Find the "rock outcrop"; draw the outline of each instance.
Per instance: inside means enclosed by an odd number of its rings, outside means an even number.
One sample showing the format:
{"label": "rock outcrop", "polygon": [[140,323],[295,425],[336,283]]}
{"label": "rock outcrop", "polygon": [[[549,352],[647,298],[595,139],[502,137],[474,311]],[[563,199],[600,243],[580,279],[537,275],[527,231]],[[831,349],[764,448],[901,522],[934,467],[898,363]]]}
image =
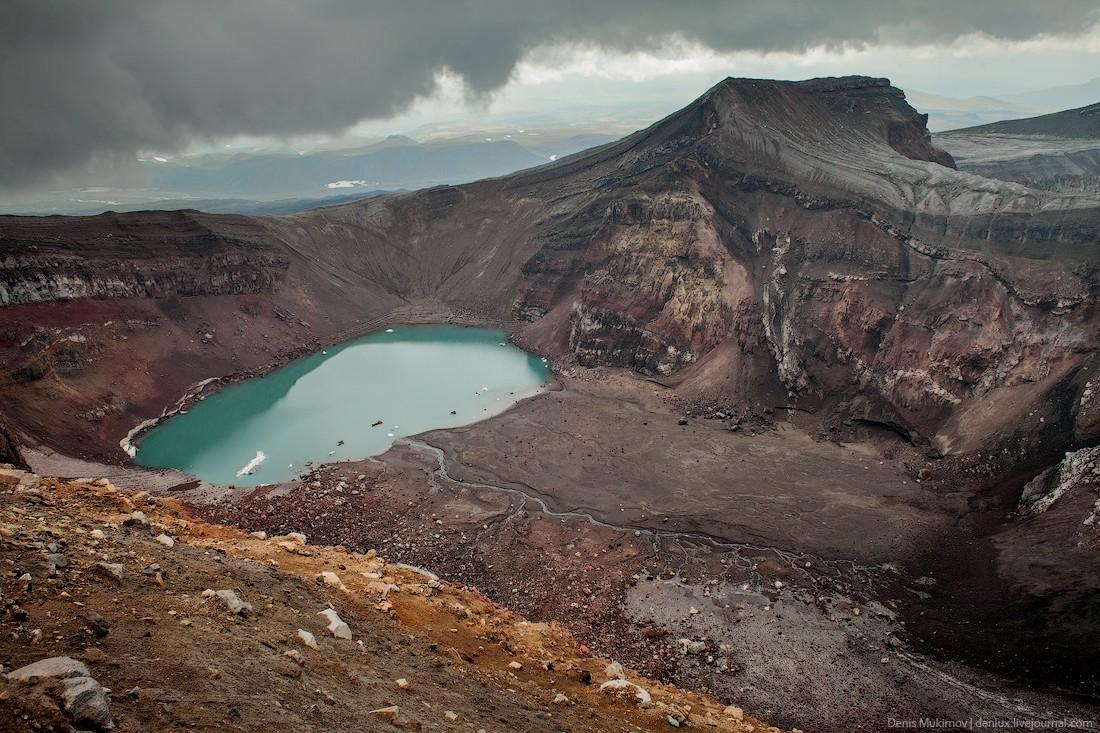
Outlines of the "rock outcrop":
{"label": "rock outcrop", "polygon": [[0,416],[0,464],[7,464],[19,469],[29,470],[21,451],[19,442],[14,433]]}
{"label": "rock outcrop", "polygon": [[42,219],[3,217],[0,228],[0,305],[26,304],[86,298],[152,298],[250,293],[271,290],[289,263],[284,255],[264,245],[258,237],[259,229],[242,217],[223,217],[211,228],[205,222],[206,215],[191,211],[147,212],[129,216],[109,214],[93,217],[47,217]]}
{"label": "rock outcrop", "polygon": [[1096,496],[1092,511],[1082,520],[1082,524],[1090,527],[1094,525],[1100,512],[1100,446],[1094,446],[1069,453],[1057,464],[1043,471],[1024,487],[1019,502],[1019,512],[1024,515],[1038,514],[1045,511],[1068,492],[1079,491],[1087,491]]}
{"label": "rock outcrop", "polygon": [[93,677],[84,663],[67,656],[61,656],[42,659],[15,670],[6,676],[8,681],[15,684],[17,694],[29,697],[42,697],[48,708],[50,697],[56,697],[58,705],[68,719],[82,729],[89,727],[95,730],[105,731],[113,728],[109,700],[104,689]]}

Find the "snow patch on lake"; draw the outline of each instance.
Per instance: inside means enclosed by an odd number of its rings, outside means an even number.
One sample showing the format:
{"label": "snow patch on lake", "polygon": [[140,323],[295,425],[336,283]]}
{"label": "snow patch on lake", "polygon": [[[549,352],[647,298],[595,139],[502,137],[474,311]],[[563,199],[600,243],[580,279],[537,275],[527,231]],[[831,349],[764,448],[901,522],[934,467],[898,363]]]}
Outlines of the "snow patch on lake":
{"label": "snow patch on lake", "polygon": [[257,450],[255,457],[238,470],[236,475],[239,477],[252,474],[262,463],[267,458],[263,451]]}

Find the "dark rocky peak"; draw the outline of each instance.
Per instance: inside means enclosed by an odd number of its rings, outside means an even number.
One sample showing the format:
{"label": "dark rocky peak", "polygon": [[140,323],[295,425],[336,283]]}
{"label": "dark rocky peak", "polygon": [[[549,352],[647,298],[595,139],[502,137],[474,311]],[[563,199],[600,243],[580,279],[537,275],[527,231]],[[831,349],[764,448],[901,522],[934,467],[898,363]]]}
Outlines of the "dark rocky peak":
{"label": "dark rocky peak", "polygon": [[888,147],[906,158],[937,163],[952,168],[956,166],[951,156],[933,145],[927,125],[927,115],[918,112],[908,104],[903,91],[893,86],[888,79],[863,76],[819,78],[796,82],[759,79],[728,78],[707,92],[698,102],[713,109],[717,123],[735,132],[738,137],[751,139],[762,134],[774,142],[794,143],[799,146],[850,151],[876,144]]}

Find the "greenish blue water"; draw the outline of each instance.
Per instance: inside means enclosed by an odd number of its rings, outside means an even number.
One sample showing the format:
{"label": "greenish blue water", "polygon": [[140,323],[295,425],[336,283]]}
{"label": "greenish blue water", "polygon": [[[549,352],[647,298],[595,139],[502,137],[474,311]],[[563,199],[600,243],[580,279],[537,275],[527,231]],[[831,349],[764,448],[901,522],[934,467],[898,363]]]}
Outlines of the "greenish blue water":
{"label": "greenish blue water", "polygon": [[[339,345],[296,361],[265,376],[238,383],[213,394],[148,432],[138,443],[135,461],[144,466],[177,468],[213,484],[251,486],[288,480],[310,468],[306,465],[362,458],[382,453],[399,437],[434,429],[468,424],[501,412],[517,401],[538,392],[549,378],[549,365],[509,344],[501,330],[438,325],[397,327]],[[238,475],[251,461],[254,470]],[[254,460],[260,451],[265,458],[257,464]]]}

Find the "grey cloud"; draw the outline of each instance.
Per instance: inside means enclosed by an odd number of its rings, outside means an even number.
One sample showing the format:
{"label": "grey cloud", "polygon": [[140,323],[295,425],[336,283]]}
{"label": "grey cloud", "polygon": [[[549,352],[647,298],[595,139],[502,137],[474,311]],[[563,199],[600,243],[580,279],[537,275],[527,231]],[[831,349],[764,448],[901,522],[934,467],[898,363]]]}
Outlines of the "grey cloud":
{"label": "grey cloud", "polygon": [[592,43],[627,51],[658,46],[674,34],[720,50],[795,51],[814,46],[947,42],[976,30],[1007,40],[1080,32],[1100,20],[1095,0],[901,0],[884,4],[881,0],[750,0],[670,2],[666,0],[392,0],[189,0],[4,0],[0,16],[0,186],[17,186],[88,162],[130,156],[138,149],[170,150],[187,141],[239,134],[272,135],[338,131],[366,118],[386,118],[408,107],[417,96],[431,94],[436,73],[445,67],[462,76],[475,93],[487,93],[505,84],[517,62],[533,47],[555,43]]}

